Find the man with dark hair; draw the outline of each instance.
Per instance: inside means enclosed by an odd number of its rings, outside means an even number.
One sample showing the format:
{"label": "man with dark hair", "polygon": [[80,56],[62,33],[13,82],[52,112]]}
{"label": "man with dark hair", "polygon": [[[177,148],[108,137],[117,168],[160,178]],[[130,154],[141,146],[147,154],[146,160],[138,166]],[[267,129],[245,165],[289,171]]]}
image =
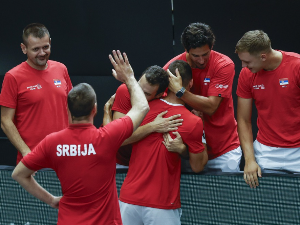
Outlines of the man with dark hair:
{"label": "man with dark hair", "polygon": [[[128,166],[132,147],[130,144],[139,140],[154,132],[164,133],[169,131],[176,130],[181,124],[182,119],[176,119],[181,115],[175,115],[168,118],[162,118],[168,112],[163,112],[159,114],[155,120],[145,125],[138,128],[134,133],[132,137],[124,142],[117,155],[117,163],[121,165]],[[168,75],[166,71],[159,66],[155,65],[147,68],[142,74],[138,82],[144,93],[148,102],[156,98],[160,98],[163,94],[169,83]],[[122,117],[131,109],[130,96],[126,86],[122,85],[117,89],[114,102],[112,107],[114,120]]]}
{"label": "man with dark hair", "polygon": [[53,132],[61,130],[68,126],[67,100],[67,96],[72,87],[67,68],[61,63],[49,59],[51,51],[51,41],[49,32],[45,26],[41,24],[36,23],[26,26],[23,32],[21,47],[23,53],[27,55],[27,60],[6,73],[4,78],[0,97],[1,113],[1,128],[18,151],[17,163],[47,135]]}
{"label": "man with dark hair", "polygon": [[[237,92],[238,98],[237,116],[238,126],[238,131],[245,159],[244,178],[245,182],[251,187],[255,187],[259,185],[257,178],[262,176],[262,172],[281,173],[300,173],[300,135],[299,131],[300,121],[300,55],[296,53],[272,49],[270,39],[266,33],[260,30],[247,31],[236,45],[235,51],[242,62],[242,69],[239,76]],[[253,139],[251,119],[252,113],[252,104],[254,98],[258,116],[257,123],[259,131],[256,139],[253,144]]]}
{"label": "man with dark hair", "polygon": [[[36,148],[22,159],[13,172],[12,177],[21,184],[22,187],[35,197],[55,208],[59,208],[58,215],[58,224],[80,224],[84,225],[89,224],[97,224],[101,225],[114,224],[122,225],[118,201],[115,177],[116,170],[115,165],[115,155],[122,142],[131,135],[134,130],[139,126],[149,109],[148,103],[142,91],[134,77],[133,71],[125,54],[121,55],[120,51],[113,51],[113,57],[110,55],[109,57],[113,66],[113,76],[118,80],[126,84],[130,93],[132,108],[123,118],[114,121],[98,129],[93,124],[93,120],[97,110],[96,95],[92,87],[85,83],[78,84],[71,90],[68,96],[68,106],[71,118],[71,123],[68,128],[61,131],[50,134],[38,144]],[[56,197],[50,194],[37,183],[31,175],[37,170],[45,167],[54,169],[61,183],[63,197]]]}
{"label": "man with dark hair", "polygon": [[[188,91],[182,86],[180,77],[170,75],[170,80],[169,89],[179,98],[195,110],[203,113],[205,135],[209,159],[205,169],[217,169],[226,172],[235,172],[240,171],[239,166],[242,154],[237,131],[237,124],[234,116],[234,112],[232,94],[232,84],[235,73],[234,64],[230,58],[222,54],[212,50],[215,41],[215,37],[210,27],[203,23],[192,23],[185,28],[182,34],[181,39],[185,52],[171,59],[163,68],[167,70],[170,64],[176,60],[183,60],[191,66],[193,75],[193,87]],[[199,136],[201,138],[202,132]]]}
{"label": "man with dark hair", "polygon": [[[181,209],[180,194],[181,156],[188,154],[191,167],[195,173],[202,171],[207,161],[207,153],[198,134],[203,132],[203,127],[202,120],[198,117],[194,115],[185,108],[184,103],[181,99],[176,97],[174,93],[169,92],[167,96],[159,99],[155,99],[149,102],[150,110],[147,114],[141,125],[149,123],[161,113],[167,111],[166,116],[170,116],[180,114],[183,119],[183,123],[176,132],[170,132],[171,138],[175,138],[180,134],[184,143],[188,146],[188,152],[183,148],[178,148],[173,152],[168,150],[164,144],[163,134],[155,132],[149,135],[143,139],[133,144],[132,153],[128,172],[120,191],[120,206],[121,214],[124,225],[138,224],[159,225],[176,225],[180,224]],[[176,61],[171,67],[171,71],[179,76],[179,72],[182,77],[184,87],[189,90],[192,85],[192,74],[190,66],[185,61]]]}

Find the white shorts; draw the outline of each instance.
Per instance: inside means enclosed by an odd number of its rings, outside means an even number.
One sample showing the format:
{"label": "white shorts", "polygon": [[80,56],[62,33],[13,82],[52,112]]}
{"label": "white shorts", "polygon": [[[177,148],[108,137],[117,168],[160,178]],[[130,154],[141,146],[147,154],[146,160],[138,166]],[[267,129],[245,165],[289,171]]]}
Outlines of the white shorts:
{"label": "white shorts", "polygon": [[282,172],[286,171],[287,174],[288,172],[295,173],[300,173],[300,148],[290,148],[272,147],[262,144],[256,140],[255,140],[253,144],[255,155],[256,161],[257,163],[261,168],[263,172],[274,172],[276,173],[281,171]]}
{"label": "white shorts", "polygon": [[116,169],[128,169],[129,167],[130,166],[126,166],[116,163]]}
{"label": "white shorts", "polygon": [[179,225],[181,224],[180,219],[182,212],[181,208],[175,209],[161,209],[142,206],[135,205],[126,203],[119,201],[121,214],[123,225]]}
{"label": "white shorts", "polygon": [[217,170],[217,169],[222,171],[223,172],[240,172],[240,163],[242,155],[242,152],[240,146],[239,147],[224,154],[214,159],[208,161],[204,169],[204,171]]}

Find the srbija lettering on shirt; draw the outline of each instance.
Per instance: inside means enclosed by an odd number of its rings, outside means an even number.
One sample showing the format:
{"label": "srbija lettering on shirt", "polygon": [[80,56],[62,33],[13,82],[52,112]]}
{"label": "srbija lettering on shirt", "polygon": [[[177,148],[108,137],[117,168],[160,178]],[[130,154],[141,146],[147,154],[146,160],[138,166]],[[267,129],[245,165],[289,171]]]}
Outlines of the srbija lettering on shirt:
{"label": "srbija lettering on shirt", "polygon": [[57,145],[57,156],[81,156],[92,155],[96,155],[96,153],[94,147],[92,143],[88,144],[78,145]]}

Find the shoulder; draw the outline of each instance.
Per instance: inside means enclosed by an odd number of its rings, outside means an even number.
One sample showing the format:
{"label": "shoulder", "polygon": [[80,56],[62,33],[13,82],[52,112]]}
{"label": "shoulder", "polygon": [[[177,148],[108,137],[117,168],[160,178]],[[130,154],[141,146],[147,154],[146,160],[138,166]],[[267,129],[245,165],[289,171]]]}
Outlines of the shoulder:
{"label": "shoulder", "polygon": [[298,53],[290,52],[280,51],[283,55],[284,61],[287,63],[292,63],[298,65],[300,65],[300,55]]}
{"label": "shoulder", "polygon": [[116,93],[116,97],[121,98],[125,97],[126,96],[130,95],[127,87],[126,84],[124,84],[120,85],[117,89]]}
{"label": "shoulder", "polygon": [[239,80],[240,78],[245,79],[250,79],[256,76],[256,73],[252,73],[247,67],[243,67],[245,68],[242,68],[239,75]]}
{"label": "shoulder", "polygon": [[185,52],[181,54],[176,56],[169,61],[168,60],[167,64],[162,68],[166,70],[166,68],[167,70],[169,66],[173,61],[177,60],[181,60],[186,61],[186,52]]}
{"label": "shoulder", "polygon": [[48,65],[52,66],[56,66],[60,67],[67,68],[65,65],[64,63],[63,65],[63,63],[52,60],[49,60],[47,61]]}
{"label": "shoulder", "polygon": [[159,99],[154,99],[148,102],[148,103],[150,107],[153,106],[162,105],[166,105],[165,101],[163,99],[157,98]]}
{"label": "shoulder", "polygon": [[234,67],[234,64],[232,60],[227,56],[218,52],[212,50],[211,53],[211,60],[213,61],[213,65],[216,67],[224,67],[229,65],[233,65]]}
{"label": "shoulder", "polygon": [[[125,115],[125,116],[118,119],[114,120],[103,127],[101,127],[97,130],[107,133],[108,132],[111,134],[115,133],[113,134],[120,135],[124,130],[125,132],[125,128],[132,132],[133,126],[132,119],[127,115]],[[121,130],[119,129],[122,128]]]}
{"label": "shoulder", "polygon": [[7,72],[6,74],[9,74],[13,76],[18,76],[29,69],[29,67],[27,63],[26,62],[22,62],[22,63],[16,66]]}
{"label": "shoulder", "polygon": [[181,111],[183,112],[181,113],[184,118],[184,121],[187,121],[189,125],[195,125],[200,123],[203,124],[202,119],[199,117],[195,115],[187,109]]}
{"label": "shoulder", "polygon": [[121,84],[117,89],[117,91],[123,91],[121,92],[127,91],[128,93],[128,89],[126,85],[127,84]]}
{"label": "shoulder", "polygon": [[[199,134],[202,134],[203,130],[203,123],[201,118],[195,115],[189,111],[187,109],[186,111],[182,110],[180,113],[183,120],[184,121],[182,126],[184,126],[183,128],[188,131],[187,133],[190,138],[192,138],[199,137]],[[179,128],[180,130],[180,127]]]}
{"label": "shoulder", "polygon": [[63,63],[52,60],[48,60],[47,62],[50,67],[53,68],[53,67],[58,68],[66,69],[66,67]]}

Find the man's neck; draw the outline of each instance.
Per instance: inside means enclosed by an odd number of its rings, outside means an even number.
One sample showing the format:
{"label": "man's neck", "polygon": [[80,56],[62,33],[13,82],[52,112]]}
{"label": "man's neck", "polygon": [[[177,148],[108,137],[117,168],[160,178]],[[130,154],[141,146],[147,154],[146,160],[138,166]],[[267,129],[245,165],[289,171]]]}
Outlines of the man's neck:
{"label": "man's neck", "polygon": [[173,92],[169,91],[166,97],[162,98],[165,100],[170,103],[175,104],[180,104],[185,105],[185,102],[179,98],[177,97],[176,96]]}
{"label": "man's neck", "polygon": [[273,48],[269,54],[264,70],[269,71],[275,70],[281,63],[282,61],[283,56],[281,52],[279,51],[273,50]]}
{"label": "man's neck", "polygon": [[47,69],[48,65],[48,63],[44,64],[46,65],[40,66],[36,65],[31,62],[30,60],[26,60],[27,64],[31,67],[37,70],[43,70]]}
{"label": "man's neck", "polygon": [[72,118],[71,123],[74,124],[84,124],[88,123],[93,124],[94,120],[93,121],[93,117],[89,117],[88,119],[74,118]]}

